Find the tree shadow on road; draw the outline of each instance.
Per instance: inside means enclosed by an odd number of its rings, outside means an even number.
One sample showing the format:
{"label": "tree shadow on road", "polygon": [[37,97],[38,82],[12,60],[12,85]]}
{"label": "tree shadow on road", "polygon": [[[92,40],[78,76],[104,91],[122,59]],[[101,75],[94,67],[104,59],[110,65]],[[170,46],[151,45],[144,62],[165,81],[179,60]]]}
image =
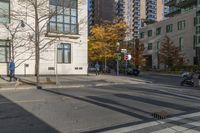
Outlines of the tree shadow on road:
{"label": "tree shadow on road", "polygon": [[[91,96],[81,97],[68,94],[61,92],[60,92],[57,90],[46,89],[42,89],[40,90],[44,91],[58,95],[69,97],[71,98],[85,102],[98,106],[117,112],[130,116],[134,118],[140,119],[141,121],[127,123],[119,125],[112,126],[98,129],[90,131],[87,131],[87,133],[93,133],[106,131],[124,127],[133,126],[131,125],[140,124],[146,122],[155,121],[155,120],[150,114],[152,113],[148,110],[142,110],[138,108],[123,104],[114,100],[112,100],[108,98],[104,98],[97,96]],[[172,116],[176,116],[185,114],[189,112],[190,113],[199,111],[198,109],[182,105],[177,104],[175,103],[171,103],[163,101],[155,100],[152,99],[139,97],[126,94],[117,93],[117,94],[112,95],[119,98],[126,99],[132,101],[132,100],[158,106],[163,107],[180,110],[181,111],[185,113],[180,113]]]}
{"label": "tree shadow on road", "polygon": [[12,101],[1,95],[0,96],[0,132],[3,133],[59,133],[59,131],[58,131],[40,119],[35,116],[31,113],[27,111],[16,103],[15,103]]}

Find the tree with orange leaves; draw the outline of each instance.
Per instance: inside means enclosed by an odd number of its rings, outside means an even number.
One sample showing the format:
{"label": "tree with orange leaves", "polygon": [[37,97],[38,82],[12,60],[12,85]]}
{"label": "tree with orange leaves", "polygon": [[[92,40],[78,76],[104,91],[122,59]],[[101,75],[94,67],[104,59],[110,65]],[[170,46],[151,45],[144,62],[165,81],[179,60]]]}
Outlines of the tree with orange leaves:
{"label": "tree with orange leaves", "polygon": [[117,47],[116,43],[120,41],[124,40],[124,39],[126,35],[126,28],[127,30],[126,24],[122,19],[118,19],[111,23],[106,23],[99,25],[95,25],[91,30],[91,35],[89,38],[89,59],[90,61],[94,61],[98,60],[100,61],[105,60],[105,65],[107,59],[113,59],[115,56]]}

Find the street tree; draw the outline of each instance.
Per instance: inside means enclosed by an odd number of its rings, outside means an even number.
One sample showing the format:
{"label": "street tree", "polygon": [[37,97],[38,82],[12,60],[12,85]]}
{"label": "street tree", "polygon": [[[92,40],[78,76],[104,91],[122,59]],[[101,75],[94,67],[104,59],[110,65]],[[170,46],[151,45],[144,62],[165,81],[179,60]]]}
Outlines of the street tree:
{"label": "street tree", "polygon": [[117,42],[124,40],[126,33],[126,31],[127,27],[125,22],[121,19],[117,19],[114,21],[96,25],[91,29],[91,34],[89,38],[89,60],[92,61],[98,60],[103,61],[104,59],[105,63],[105,67],[106,65],[106,60],[109,59],[114,59],[116,55],[118,45],[117,47]]}
{"label": "street tree", "polygon": [[140,40],[136,38],[136,39],[133,40],[133,47],[131,49],[132,61],[136,68],[137,68],[141,67],[145,65],[144,50],[144,44],[140,42]]}
{"label": "street tree", "polygon": [[[11,51],[10,56],[11,56],[10,59],[18,65],[14,66],[17,68],[18,67],[26,61],[33,57],[34,55],[34,50],[33,52],[30,40],[25,39],[23,35],[22,37],[21,35],[24,31],[24,26],[25,26],[22,20],[16,25],[13,23],[4,23],[3,25],[6,29],[9,34],[9,38],[10,50]],[[22,58],[22,56],[25,52],[27,55],[26,57]]]}
{"label": "street tree", "polygon": [[174,45],[173,41],[167,36],[164,37],[166,38],[164,38],[162,43],[161,44],[161,48],[159,53],[159,57],[160,63],[164,64],[165,66],[166,69],[167,67],[170,68],[177,65],[181,65],[185,63],[183,54],[182,53],[180,48]]}

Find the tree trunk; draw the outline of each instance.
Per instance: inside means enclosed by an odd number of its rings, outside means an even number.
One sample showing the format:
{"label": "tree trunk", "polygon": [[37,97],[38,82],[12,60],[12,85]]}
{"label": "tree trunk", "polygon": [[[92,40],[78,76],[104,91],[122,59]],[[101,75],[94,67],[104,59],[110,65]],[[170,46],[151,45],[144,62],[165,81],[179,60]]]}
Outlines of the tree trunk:
{"label": "tree trunk", "polygon": [[104,73],[108,72],[107,71],[107,59],[105,54],[104,66],[105,64],[104,69]]}
{"label": "tree trunk", "polygon": [[36,79],[36,84],[38,89],[40,86],[39,71],[40,56],[39,40],[40,39],[39,36],[39,27],[38,12],[38,7],[37,0],[35,0],[35,65]]}

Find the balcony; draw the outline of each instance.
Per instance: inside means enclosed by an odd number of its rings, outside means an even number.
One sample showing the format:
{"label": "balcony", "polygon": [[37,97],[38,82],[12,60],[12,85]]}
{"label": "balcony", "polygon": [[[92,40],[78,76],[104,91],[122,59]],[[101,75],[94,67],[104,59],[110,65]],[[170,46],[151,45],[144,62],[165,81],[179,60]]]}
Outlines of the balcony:
{"label": "balcony", "polygon": [[175,6],[176,4],[176,0],[170,0],[166,2],[165,5],[166,6]]}
{"label": "balcony", "polygon": [[179,9],[175,9],[177,10],[170,11],[169,13],[165,14],[165,17],[172,17],[176,15],[176,14],[180,14],[181,12],[181,10]]}
{"label": "balcony", "polygon": [[181,8],[185,7],[196,4],[197,2],[197,0],[177,0],[176,5],[177,7]]}

